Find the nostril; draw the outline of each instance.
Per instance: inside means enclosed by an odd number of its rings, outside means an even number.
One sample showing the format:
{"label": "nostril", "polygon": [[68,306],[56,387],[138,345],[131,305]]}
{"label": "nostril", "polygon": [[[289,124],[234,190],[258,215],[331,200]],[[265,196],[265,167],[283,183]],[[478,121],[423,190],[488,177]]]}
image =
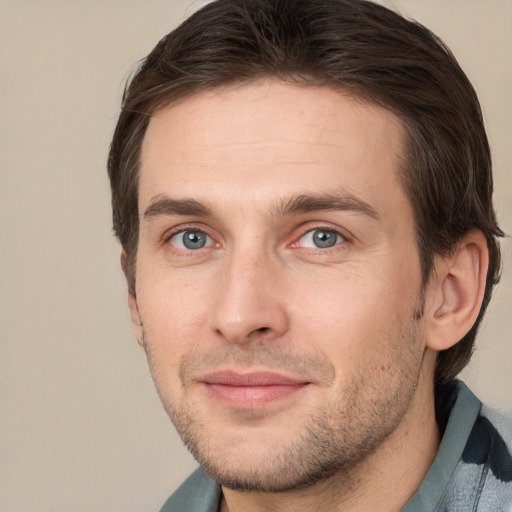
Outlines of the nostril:
{"label": "nostril", "polygon": [[268,327],[262,327],[257,329],[256,328],[255,332],[265,332],[271,329]]}

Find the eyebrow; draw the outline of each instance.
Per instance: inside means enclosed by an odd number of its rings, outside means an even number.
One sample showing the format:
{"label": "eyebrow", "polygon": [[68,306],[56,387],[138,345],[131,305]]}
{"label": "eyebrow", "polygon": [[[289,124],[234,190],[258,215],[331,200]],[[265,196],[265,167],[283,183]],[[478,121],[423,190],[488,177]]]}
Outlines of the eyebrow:
{"label": "eyebrow", "polygon": [[[283,199],[271,209],[272,215],[282,217],[320,211],[351,211],[364,214],[378,221],[379,216],[376,210],[366,202],[350,193],[344,191],[336,194],[303,194]],[[168,197],[163,197],[150,203],[142,216],[146,220],[159,216],[193,216],[205,218],[214,217],[211,208],[204,203],[191,198],[181,199],[176,199]]]}
{"label": "eyebrow", "polygon": [[280,205],[276,208],[275,214],[282,216],[306,213],[317,211],[351,211],[364,214],[378,221],[379,216],[376,210],[363,200],[346,191],[343,191],[337,194],[305,194],[296,196],[282,201]]}
{"label": "eyebrow", "polygon": [[170,216],[174,215],[206,217],[212,217],[213,215],[210,209],[203,203],[193,199],[175,199],[167,197],[164,197],[151,203],[144,212],[143,217],[146,220],[158,216]]}

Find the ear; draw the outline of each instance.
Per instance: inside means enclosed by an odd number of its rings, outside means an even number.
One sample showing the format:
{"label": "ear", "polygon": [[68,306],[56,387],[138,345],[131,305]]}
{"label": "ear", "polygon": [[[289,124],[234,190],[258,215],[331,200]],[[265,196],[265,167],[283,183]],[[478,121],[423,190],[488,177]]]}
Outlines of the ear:
{"label": "ear", "polygon": [[434,272],[428,286],[428,293],[432,300],[428,313],[426,336],[427,347],[437,351],[448,349],[462,339],[472,327],[478,316],[481,306],[485,289],[488,265],[488,250],[486,240],[482,232],[474,230],[466,234],[460,242],[456,252],[451,255],[437,259],[435,263]]}
{"label": "ear", "polygon": [[[144,339],[143,326],[138,306],[135,295],[130,291],[130,287],[128,287],[128,304],[132,322],[136,336],[138,342],[141,347],[144,347]],[[120,258],[121,266],[126,279],[128,280],[128,263],[126,254],[123,249]]]}

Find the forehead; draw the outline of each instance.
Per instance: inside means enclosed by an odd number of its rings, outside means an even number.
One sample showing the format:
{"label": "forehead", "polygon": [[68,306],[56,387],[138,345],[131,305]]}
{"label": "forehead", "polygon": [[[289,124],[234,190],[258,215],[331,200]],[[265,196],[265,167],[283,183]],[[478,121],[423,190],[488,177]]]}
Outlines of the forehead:
{"label": "forehead", "polygon": [[255,83],[211,90],[194,95],[170,107],[155,112],[148,126],[142,149],[139,208],[158,195],[166,194],[190,196],[215,201],[215,194],[220,191],[224,201],[230,192],[233,198],[272,199],[295,188],[297,192],[326,192],[341,187],[349,192],[367,195],[378,201],[384,183],[400,188],[396,172],[400,165],[405,137],[401,121],[391,112],[377,105],[353,96],[347,92],[324,87],[310,87],[289,85],[273,81],[261,81]]}

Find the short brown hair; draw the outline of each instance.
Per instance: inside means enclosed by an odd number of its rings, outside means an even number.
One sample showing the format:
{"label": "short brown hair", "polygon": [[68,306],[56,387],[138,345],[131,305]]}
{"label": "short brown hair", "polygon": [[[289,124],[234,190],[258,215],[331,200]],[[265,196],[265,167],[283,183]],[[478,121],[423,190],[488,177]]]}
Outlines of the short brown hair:
{"label": "short brown hair", "polygon": [[360,0],[216,0],[199,10],[161,40],[140,66],[127,85],[108,160],[108,169],[111,182],[114,230],[127,256],[127,278],[131,293],[135,294],[135,271],[139,223],[137,204],[141,144],[150,118],[156,110],[202,90],[269,77],[299,85],[320,85],[348,89],[389,109],[401,119],[408,135],[407,152],[401,179],[414,211],[417,241],[424,283],[428,283],[435,254],[446,254],[455,249],[461,238],[471,229],[480,230],[486,237],[490,259],[484,299],[477,321],[461,341],[438,355],[435,382],[452,379],[471,358],[476,333],[500,273],[500,249],[497,237],[503,235],[497,224],[492,202],[493,189],[490,152],[477,96],[468,79],[447,47],[425,27],[373,2]]}

